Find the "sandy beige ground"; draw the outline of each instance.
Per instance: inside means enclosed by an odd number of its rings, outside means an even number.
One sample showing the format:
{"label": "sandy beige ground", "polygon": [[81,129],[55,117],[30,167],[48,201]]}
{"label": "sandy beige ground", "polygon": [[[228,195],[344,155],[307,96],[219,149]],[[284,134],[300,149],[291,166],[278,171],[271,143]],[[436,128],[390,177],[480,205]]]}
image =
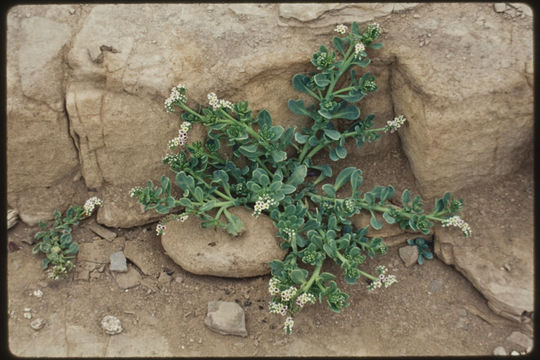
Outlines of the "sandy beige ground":
{"label": "sandy beige ground", "polygon": [[[107,268],[101,273],[95,271],[89,281],[70,279],[63,281],[49,281],[40,268],[40,256],[31,254],[31,246],[21,241],[31,238],[37,230],[18,223],[8,234],[8,240],[20,246],[18,250],[8,252],[8,277],[9,349],[18,356],[295,356],[491,355],[495,347],[503,345],[508,351],[515,349],[506,339],[519,325],[495,315],[486,305],[485,299],[469,282],[453,268],[436,259],[427,262],[422,266],[405,267],[399,256],[397,247],[392,247],[387,255],[370,262],[364,269],[372,271],[377,264],[385,264],[398,278],[399,282],[391,287],[368,295],[364,284],[342,285],[351,296],[351,305],[339,314],[332,313],[326,305],[312,305],[297,317],[293,334],[287,337],[282,330],[282,317],[268,313],[266,304],[269,299],[267,288],[268,276],[237,280],[192,275],[171,262],[165,254],[152,226],[127,230],[113,229],[128,242],[138,242],[146,248],[154,266],[165,267],[172,272],[172,281],[165,284],[150,276],[143,276],[144,285],[125,291],[119,288]],[[214,300],[237,301],[245,311],[248,337],[223,336],[210,331],[203,323],[208,301]],[[369,159],[362,165],[368,188],[373,184],[393,183],[398,191],[405,187],[414,188],[414,182],[402,153],[389,153],[383,160],[386,166],[380,168]],[[122,321],[124,331],[120,335],[108,336],[100,329],[100,320],[109,313]],[[33,318],[44,318],[46,326],[37,332],[30,328],[30,320],[23,317],[25,307],[32,308]],[[89,242],[95,235],[83,226],[74,233],[78,242]],[[44,291],[41,298],[29,295],[37,289]],[[328,264],[328,269],[339,272],[338,266]]]}

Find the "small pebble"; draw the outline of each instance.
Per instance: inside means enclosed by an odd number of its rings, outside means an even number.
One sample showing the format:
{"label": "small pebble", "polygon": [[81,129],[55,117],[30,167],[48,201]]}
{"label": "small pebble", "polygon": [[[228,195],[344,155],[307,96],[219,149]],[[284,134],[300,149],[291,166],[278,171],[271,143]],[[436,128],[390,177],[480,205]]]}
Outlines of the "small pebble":
{"label": "small pebble", "polygon": [[109,315],[107,315],[102,319],[101,324],[102,329],[107,333],[107,334],[112,335],[118,334],[123,331],[123,329],[121,323],[119,319],[113,316]]}
{"label": "small pebble", "polygon": [[45,323],[44,319],[38,318],[34,320],[33,320],[30,325],[32,329],[37,331],[42,329],[44,327]]}
{"label": "small pebble", "polygon": [[26,319],[31,319],[32,317],[31,313],[30,312],[26,312],[25,311],[24,316]]}
{"label": "small pebble", "polygon": [[493,351],[493,355],[498,356],[506,356],[507,354],[507,353],[504,347],[500,346],[497,346]]}
{"label": "small pebble", "polygon": [[39,289],[38,289],[33,292],[33,296],[40,298],[43,296],[43,292]]}
{"label": "small pebble", "polygon": [[514,350],[510,353],[513,357],[514,356],[520,355],[519,352],[518,352]]}

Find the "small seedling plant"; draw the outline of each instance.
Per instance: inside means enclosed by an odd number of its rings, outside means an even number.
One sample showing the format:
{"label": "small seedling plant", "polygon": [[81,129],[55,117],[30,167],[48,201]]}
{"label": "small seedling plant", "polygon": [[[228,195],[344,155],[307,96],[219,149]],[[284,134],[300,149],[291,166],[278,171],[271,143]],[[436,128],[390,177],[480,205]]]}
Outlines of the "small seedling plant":
{"label": "small seedling plant", "polygon": [[[373,23],[362,30],[355,21],[350,28],[339,24],[334,30],[339,34],[332,40],[333,50],[323,45],[313,54],[311,62],[316,69],[310,74],[295,74],[291,83],[297,91],[311,96],[310,104],[294,98],[287,103],[291,113],[310,118],[310,126],[300,128],[275,125],[269,112],[261,109],[256,115],[245,100],[234,104],[212,93],[208,94],[209,105],[193,108],[188,105],[187,90],[183,85],[175,86],[165,104],[166,111],[182,110],[179,135],[168,142],[168,153],[162,160],[176,175],[174,183],[184,194],[178,198],[172,195],[170,178],[162,175],[160,184],[147,183],[146,187],[134,187],[130,193],[148,210],[152,209],[166,215],[157,227],[157,234],[163,234],[169,221],[182,221],[192,215],[200,217],[202,227],[222,228],[235,237],[245,228],[242,221],[228,210],[233,207],[243,206],[252,210],[254,218],[264,214],[273,220],[278,237],[282,239],[281,248],[289,252],[284,259],[270,262],[272,276],[269,282],[270,312],[284,316],[284,331],[291,334],[295,316],[308,304],[324,301],[332,311],[339,312],[348,305],[348,294],[338,287],[335,274],[323,271],[325,260],[332,260],[341,266],[345,282],[353,285],[362,277],[367,278],[369,291],[397,282],[396,276],[388,274],[385,266],[377,266],[375,276],[360,269],[366,260],[387,253],[387,247],[381,238],[367,238],[370,228],[381,229],[383,225],[374,215],[379,212],[387,224],[399,224],[400,228],[428,234],[436,222],[459,227],[465,236],[470,236],[470,228],[457,214],[463,206],[463,200],[454,199],[449,192],[436,201],[432,212],[426,213],[421,197],[406,190],[401,194],[401,208],[388,202],[396,195],[393,186],[378,186],[362,192],[362,169],[348,167],[340,171],[332,183],[333,171],[332,166],[315,162],[314,157],[324,150],[332,163],[339,162],[347,157],[346,141],[353,141],[360,147],[379,138],[384,133],[393,133],[405,123],[406,119],[402,114],[387,122],[384,127],[374,128],[374,114],[362,118],[357,103],[377,90],[375,76],[363,70],[371,63],[367,51],[383,47],[377,40],[381,33],[380,25]],[[204,125],[208,132],[207,140],[187,143],[189,130],[195,122]],[[354,229],[350,219],[361,212],[371,214],[370,226]],[[336,195],[347,183],[351,191],[345,197]],[[225,155],[224,147],[232,148],[230,157]]]}
{"label": "small seedling plant", "polygon": [[40,221],[39,225],[42,231],[36,233],[34,237],[38,242],[33,249],[33,254],[43,253],[45,256],[42,261],[42,268],[49,271],[49,278],[56,279],[65,278],[73,268],[73,261],[78,251],[78,244],[72,240],[72,226],[79,224],[81,220],[90,217],[96,208],[102,205],[102,200],[96,197],[92,197],[85,202],[84,206],[76,205],[72,206],[65,212],[64,216],[57,210],[53,211],[54,218],[54,222],[49,229],[44,221]]}

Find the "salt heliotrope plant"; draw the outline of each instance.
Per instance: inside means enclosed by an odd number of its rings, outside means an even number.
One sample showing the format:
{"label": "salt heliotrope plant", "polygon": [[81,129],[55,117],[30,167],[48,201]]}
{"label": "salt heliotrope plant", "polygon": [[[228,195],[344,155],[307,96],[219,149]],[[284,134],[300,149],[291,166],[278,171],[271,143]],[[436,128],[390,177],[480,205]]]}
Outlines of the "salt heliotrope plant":
{"label": "salt heliotrope plant", "polygon": [[[463,207],[463,200],[455,200],[449,192],[436,201],[432,211],[427,213],[420,195],[412,197],[408,189],[401,194],[402,207],[388,204],[395,195],[393,186],[378,186],[362,193],[362,170],[354,167],[347,167],[339,172],[332,183],[328,181],[334,174],[331,166],[313,160],[323,150],[334,163],[347,157],[346,140],[355,141],[358,147],[377,139],[384,133],[397,131],[407,120],[401,115],[387,121],[385,127],[375,128],[372,115],[361,118],[357,103],[377,90],[375,78],[370,72],[359,73],[371,63],[367,52],[383,46],[377,40],[382,32],[378,24],[370,24],[363,31],[355,21],[350,28],[342,24],[334,30],[340,35],[333,38],[333,50],[321,45],[313,55],[311,61],[316,70],[309,74],[296,74],[291,81],[295,89],[314,98],[310,105],[301,100],[289,100],[288,105],[290,112],[310,118],[310,126],[299,128],[274,125],[268,111],[262,110],[255,114],[246,101],[232,102],[221,99],[213,92],[208,95],[209,106],[198,106],[197,110],[188,106],[187,90],[184,85],[175,86],[165,104],[166,111],[182,110],[179,134],[167,144],[169,152],[162,160],[176,175],[173,183],[184,193],[179,199],[172,195],[170,178],[163,176],[158,186],[149,181],[146,186],[133,188],[130,193],[148,210],[153,209],[159,213],[168,214],[156,228],[158,234],[164,234],[168,221],[183,220],[192,215],[200,217],[203,228],[220,227],[235,237],[243,231],[244,223],[228,209],[242,206],[253,210],[254,218],[264,214],[273,220],[278,237],[282,239],[281,248],[289,251],[284,259],[271,261],[271,277],[268,290],[272,298],[269,304],[269,312],[285,316],[284,329],[287,334],[293,330],[295,316],[307,305],[325,301],[332,311],[338,312],[348,305],[348,294],[338,287],[335,274],[323,271],[324,262],[329,259],[340,265],[346,283],[353,284],[365,277],[369,291],[392,285],[398,278],[381,265],[377,266],[375,276],[360,269],[366,260],[387,253],[387,248],[382,239],[366,237],[371,229],[379,229],[383,226],[374,214],[380,213],[387,224],[399,224],[401,228],[428,234],[436,222],[460,227],[467,237],[471,231],[455,215]],[[208,131],[207,141],[188,142],[188,132],[195,122],[204,125]],[[356,229],[352,226],[351,217],[361,212],[371,214],[370,226]],[[347,183],[351,191],[343,198],[336,195]],[[232,148],[232,154],[226,157],[222,147]]]}
{"label": "salt heliotrope plant", "polygon": [[71,234],[73,225],[78,225],[80,221],[91,216],[96,208],[102,205],[102,200],[96,197],[92,197],[87,200],[83,206],[78,205],[72,206],[65,212],[64,216],[57,210],[54,211],[54,222],[50,228],[42,221],[38,225],[44,230],[35,234],[35,239],[39,241],[33,249],[33,255],[41,252],[46,254],[42,261],[42,269],[49,269],[49,277],[53,279],[58,279],[66,277],[69,272],[73,269],[73,259],[78,251],[78,244],[74,242]]}

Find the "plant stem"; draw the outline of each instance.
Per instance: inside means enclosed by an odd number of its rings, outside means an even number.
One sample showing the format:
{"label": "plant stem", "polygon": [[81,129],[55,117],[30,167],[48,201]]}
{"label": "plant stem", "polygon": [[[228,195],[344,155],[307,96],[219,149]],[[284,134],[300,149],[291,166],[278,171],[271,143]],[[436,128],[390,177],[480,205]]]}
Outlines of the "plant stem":
{"label": "plant stem", "polygon": [[[362,201],[358,201],[357,204],[363,209],[371,211],[377,211],[383,213],[388,211],[392,208],[379,205],[370,205],[366,202]],[[319,199],[320,200],[339,202],[343,202],[345,199],[332,198],[316,194],[311,192],[306,192],[310,197]],[[444,219],[431,214],[426,216],[427,219],[442,222]],[[401,215],[409,219],[415,215],[401,210],[399,210]]]}
{"label": "plant stem", "polygon": [[310,288],[315,280],[318,279],[321,269],[322,269],[323,261],[322,261],[318,264],[317,264],[315,269],[307,283],[304,283],[299,290],[301,292],[299,293],[306,292],[310,289]]}
{"label": "plant stem", "polygon": [[201,119],[205,118],[199,114],[186,105],[187,104],[180,103],[180,107],[186,111],[196,116],[200,119]]}

